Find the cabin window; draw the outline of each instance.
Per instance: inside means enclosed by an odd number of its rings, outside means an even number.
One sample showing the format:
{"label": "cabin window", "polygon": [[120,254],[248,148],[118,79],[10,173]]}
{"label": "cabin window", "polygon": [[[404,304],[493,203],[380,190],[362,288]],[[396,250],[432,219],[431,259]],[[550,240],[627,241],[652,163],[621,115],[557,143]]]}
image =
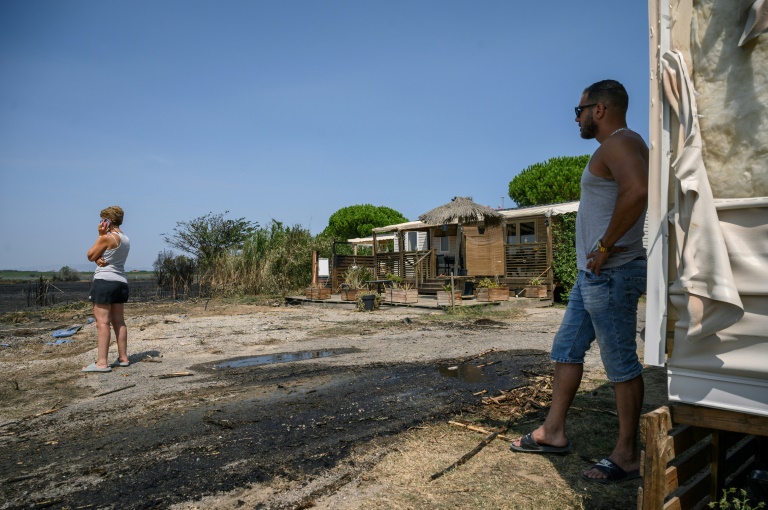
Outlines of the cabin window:
{"label": "cabin window", "polygon": [[442,252],[449,252],[450,250],[450,241],[449,237],[445,236],[443,237],[437,238],[440,239],[440,245],[439,250]]}
{"label": "cabin window", "polygon": [[536,221],[520,221],[522,222],[507,223],[507,244],[517,244],[536,243]]}
{"label": "cabin window", "polygon": [[418,232],[407,232],[407,246],[406,251],[414,251],[418,250]]}

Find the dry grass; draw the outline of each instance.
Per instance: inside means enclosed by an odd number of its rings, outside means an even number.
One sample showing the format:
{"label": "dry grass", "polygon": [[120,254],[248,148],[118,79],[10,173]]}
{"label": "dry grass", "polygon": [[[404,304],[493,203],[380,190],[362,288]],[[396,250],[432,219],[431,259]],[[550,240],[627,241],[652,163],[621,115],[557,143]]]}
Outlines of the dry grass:
{"label": "dry grass", "polygon": [[[444,469],[478,445],[484,434],[449,425],[449,420],[473,423],[490,430],[503,425],[510,416],[516,416],[505,436],[516,438],[535,428],[545,415],[546,409],[526,413],[519,405],[529,399],[546,404],[546,386],[541,378],[533,378],[534,388],[520,389],[518,397],[497,405],[482,405],[480,396],[478,406],[458,416],[449,417],[443,422],[409,430],[396,439],[388,454],[347,489],[364,496],[350,501],[341,494],[317,502],[316,508],[364,509],[531,509],[556,510],[567,509],[618,510],[636,508],[638,480],[616,485],[603,486],[582,480],[581,475],[594,462],[610,453],[617,431],[612,389],[600,372],[587,373],[568,420],[568,433],[574,444],[574,452],[564,456],[548,456],[511,453],[506,440],[496,439],[464,464],[432,482],[431,475]],[[666,376],[663,369],[651,367],[646,369],[646,402],[643,413],[666,404]]]}

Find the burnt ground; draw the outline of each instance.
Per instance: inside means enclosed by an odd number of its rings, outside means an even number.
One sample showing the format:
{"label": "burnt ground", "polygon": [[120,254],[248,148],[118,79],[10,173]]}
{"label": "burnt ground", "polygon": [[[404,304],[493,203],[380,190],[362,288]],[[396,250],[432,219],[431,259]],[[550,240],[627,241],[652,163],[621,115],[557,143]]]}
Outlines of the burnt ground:
{"label": "burnt ground", "polygon": [[[99,406],[61,407],[50,413],[0,424],[0,508],[160,508],[272,479],[307,480],[348,459],[353,448],[377,438],[386,438],[418,424],[444,418],[478,402],[477,392],[513,388],[526,382],[526,370],[541,374],[551,368],[543,351],[494,351],[478,359],[469,358],[413,363],[339,364],[354,348],[337,355],[334,365],[314,361],[216,369],[228,359],[189,367],[197,383],[172,397],[131,401],[120,397],[121,392],[95,397]],[[298,508],[302,505],[266,501],[256,508]]]}
{"label": "burnt ground", "polygon": [[[36,281],[21,283],[6,283],[0,284],[0,313],[36,310],[40,310],[43,308],[34,305],[34,290],[36,286]],[[91,281],[58,281],[49,283],[48,291],[49,305],[87,301],[91,283]],[[143,301],[141,302],[157,299],[158,290],[155,280],[140,280],[130,279],[131,302]]]}

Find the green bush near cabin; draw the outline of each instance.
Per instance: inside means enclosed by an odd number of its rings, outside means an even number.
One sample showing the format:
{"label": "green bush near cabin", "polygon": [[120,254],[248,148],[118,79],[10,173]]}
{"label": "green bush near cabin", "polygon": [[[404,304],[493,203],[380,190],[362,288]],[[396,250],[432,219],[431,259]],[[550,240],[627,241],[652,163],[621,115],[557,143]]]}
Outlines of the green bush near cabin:
{"label": "green bush near cabin", "polygon": [[[544,162],[531,165],[519,173],[509,184],[509,196],[521,207],[576,201],[580,199],[580,182],[581,176],[590,158],[590,155],[554,157]],[[575,229],[576,213],[569,213],[552,217],[553,251],[553,270],[555,283],[565,289],[556,297],[567,303],[571,289],[576,280],[577,273],[575,243]]]}
{"label": "green bush near cabin", "polygon": [[560,298],[563,302],[567,303],[571,289],[575,283],[577,275],[575,240],[575,233],[576,213],[572,212],[552,217],[553,259],[553,266],[554,280],[558,286],[562,286],[564,290],[555,298]]}

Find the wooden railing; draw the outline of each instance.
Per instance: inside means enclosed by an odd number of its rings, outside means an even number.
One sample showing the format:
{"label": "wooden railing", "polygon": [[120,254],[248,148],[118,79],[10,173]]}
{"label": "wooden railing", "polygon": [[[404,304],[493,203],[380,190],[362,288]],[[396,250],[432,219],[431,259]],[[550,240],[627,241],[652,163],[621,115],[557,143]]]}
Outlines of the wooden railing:
{"label": "wooden railing", "polygon": [[340,287],[344,280],[344,276],[348,270],[354,266],[369,268],[374,275],[373,255],[334,255],[333,264],[331,277],[332,281],[332,288],[334,292],[339,292]]}
{"label": "wooden railing", "polygon": [[420,288],[427,280],[435,277],[436,271],[436,266],[435,268],[436,260],[434,250],[430,250],[423,254],[416,262],[414,268],[414,281],[416,288]]}
{"label": "wooden railing", "polygon": [[384,279],[387,274],[394,274],[401,277],[406,280],[418,285],[417,277],[422,280],[428,278],[435,274],[434,250],[419,251],[393,252],[377,253],[374,257],[374,273],[375,279]]}
{"label": "wooden railing", "polygon": [[546,272],[550,265],[547,253],[547,243],[528,243],[524,244],[504,244],[506,275],[507,278],[520,278],[529,279],[535,277],[540,277],[548,279],[548,274],[541,275]]}

